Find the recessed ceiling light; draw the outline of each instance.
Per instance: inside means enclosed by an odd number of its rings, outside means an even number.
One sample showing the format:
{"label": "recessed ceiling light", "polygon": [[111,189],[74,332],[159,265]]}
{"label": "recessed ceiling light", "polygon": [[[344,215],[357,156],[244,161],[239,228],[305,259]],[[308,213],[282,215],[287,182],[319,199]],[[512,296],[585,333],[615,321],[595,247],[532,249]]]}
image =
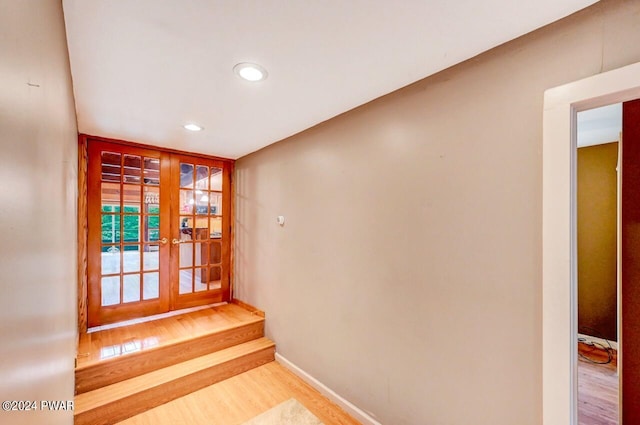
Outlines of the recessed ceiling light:
{"label": "recessed ceiling light", "polygon": [[190,124],[185,124],[183,127],[186,129],[194,132],[203,130],[203,127],[200,126],[192,123],[188,123]]}
{"label": "recessed ceiling light", "polygon": [[239,63],[233,67],[235,73],[241,78],[248,81],[253,82],[257,82],[266,79],[268,74],[266,70],[261,66],[257,64],[251,63]]}

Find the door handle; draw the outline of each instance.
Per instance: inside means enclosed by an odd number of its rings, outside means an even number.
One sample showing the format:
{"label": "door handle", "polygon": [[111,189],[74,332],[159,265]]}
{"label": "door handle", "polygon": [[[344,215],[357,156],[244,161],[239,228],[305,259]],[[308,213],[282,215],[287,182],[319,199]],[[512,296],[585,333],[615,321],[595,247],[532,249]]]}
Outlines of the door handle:
{"label": "door handle", "polygon": [[159,240],[160,244],[165,245],[168,243],[168,239],[165,237]]}
{"label": "door handle", "polygon": [[184,241],[179,240],[175,238],[173,238],[171,242],[172,242],[173,245],[177,245],[183,243]]}

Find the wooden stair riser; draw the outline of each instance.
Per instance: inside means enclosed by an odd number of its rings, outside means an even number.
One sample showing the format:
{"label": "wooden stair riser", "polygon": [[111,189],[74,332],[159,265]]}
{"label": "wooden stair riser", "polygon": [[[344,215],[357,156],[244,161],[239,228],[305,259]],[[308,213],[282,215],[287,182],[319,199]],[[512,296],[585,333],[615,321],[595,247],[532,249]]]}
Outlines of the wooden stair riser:
{"label": "wooden stair riser", "polygon": [[264,336],[264,320],[207,335],[155,349],[134,353],[77,369],[75,373],[75,389],[77,395],[156,370],[255,339]]}
{"label": "wooden stair riser", "polygon": [[156,386],[84,412],[75,415],[75,425],[107,425],[115,423],[208,386],[275,360],[275,347],[272,346],[213,366]]}

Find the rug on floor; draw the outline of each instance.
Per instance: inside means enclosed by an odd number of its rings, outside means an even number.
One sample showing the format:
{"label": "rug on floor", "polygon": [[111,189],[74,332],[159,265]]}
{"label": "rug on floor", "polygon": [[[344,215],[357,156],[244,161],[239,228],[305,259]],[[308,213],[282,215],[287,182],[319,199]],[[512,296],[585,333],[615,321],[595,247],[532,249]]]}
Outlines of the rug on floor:
{"label": "rug on floor", "polygon": [[243,425],[323,425],[321,421],[315,416],[305,407],[295,399],[294,398],[282,403],[263,413],[244,423]]}

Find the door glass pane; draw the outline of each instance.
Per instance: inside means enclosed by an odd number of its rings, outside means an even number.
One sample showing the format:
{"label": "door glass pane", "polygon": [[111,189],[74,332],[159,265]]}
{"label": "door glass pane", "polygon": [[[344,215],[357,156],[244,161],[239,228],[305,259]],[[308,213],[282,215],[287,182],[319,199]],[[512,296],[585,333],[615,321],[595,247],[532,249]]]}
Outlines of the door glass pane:
{"label": "door glass pane", "polygon": [[123,230],[124,242],[141,242],[140,233],[140,215],[123,215]]}
{"label": "door glass pane", "polygon": [[209,197],[207,193],[206,192],[199,194],[198,195],[196,190],[196,214],[201,215],[207,215],[209,212]]}
{"label": "door glass pane", "polygon": [[215,266],[210,268],[209,277],[209,290],[218,289],[222,288],[221,287],[221,267],[219,266]]}
{"label": "door glass pane", "polygon": [[205,191],[208,190],[208,182],[209,168],[206,166],[197,165],[196,170],[196,189],[200,189]]}
{"label": "door glass pane", "polygon": [[187,269],[185,270],[180,270],[179,275],[179,294],[193,293],[192,283],[193,285],[193,276],[192,269]]}
{"label": "door glass pane", "polygon": [[124,181],[126,183],[141,183],[141,172],[142,174],[141,165],[142,165],[140,156],[128,155],[124,155],[124,169],[123,167]]}
{"label": "door glass pane", "polygon": [[209,232],[208,229],[208,222],[209,220],[205,217],[197,217],[196,220],[196,224],[195,233],[196,235],[195,239],[198,240],[206,240],[208,237]]}
{"label": "door glass pane", "polygon": [[159,250],[160,246],[156,244],[146,244],[143,254],[143,268],[145,271],[152,270],[159,270]]}
{"label": "door glass pane", "polygon": [[160,232],[159,228],[160,224],[160,217],[155,215],[145,216],[145,230],[144,228],[145,236],[146,241],[158,241],[160,238]]}
{"label": "door glass pane", "polygon": [[194,168],[193,164],[180,163],[180,187],[185,188],[194,188],[193,183],[194,185],[193,178]]}
{"label": "door glass pane", "polygon": [[213,215],[222,215],[222,194],[217,192],[212,192],[209,194],[210,208],[210,214]]}
{"label": "door glass pane", "polygon": [[113,277],[102,277],[101,282],[101,305],[106,306],[119,304],[120,300],[120,276],[115,276]]}
{"label": "door glass pane", "polygon": [[120,215],[103,214],[101,220],[101,239],[102,243],[116,243],[120,242]]}
{"label": "door glass pane", "polygon": [[105,275],[110,274],[120,273],[120,253],[119,249],[115,246],[103,246],[101,254],[101,274]]}
{"label": "door glass pane", "polygon": [[205,268],[195,268],[195,281],[194,288],[195,292],[199,292],[208,290],[208,286],[207,269]]}
{"label": "door glass pane", "polygon": [[188,217],[183,216],[179,218],[180,223],[179,228],[180,226],[180,231],[179,240],[192,240],[192,236],[193,230],[192,226],[193,222],[193,217]]}
{"label": "door glass pane", "polygon": [[210,244],[210,264],[219,264],[221,260],[221,243],[218,241],[212,241]]}
{"label": "door glass pane", "polygon": [[220,217],[210,218],[210,238],[213,239],[218,239],[222,237],[222,218]]}
{"label": "door glass pane", "polygon": [[123,275],[123,302],[132,302],[140,300],[140,274],[134,274],[130,275]]}
{"label": "door glass pane", "polygon": [[101,183],[101,194],[102,204],[101,210],[104,212],[120,212],[120,183]]}
{"label": "door glass pane", "polygon": [[222,169],[213,167],[211,169],[210,186],[210,190],[218,191],[222,191]]}
{"label": "door glass pane", "polygon": [[195,265],[198,266],[206,265],[208,260],[208,244],[206,243],[195,243]]}
{"label": "door glass pane", "polygon": [[144,205],[144,212],[151,214],[159,214],[160,212],[159,206],[160,200],[160,195],[158,187],[149,187],[145,186],[144,189],[143,201]]}
{"label": "door glass pane", "polygon": [[101,152],[101,177],[102,181],[121,182],[121,154],[117,153],[107,152]]}
{"label": "door glass pane", "polygon": [[141,187],[137,185],[128,185],[123,185],[124,195],[124,213],[141,213]]}
{"label": "door glass pane", "polygon": [[179,200],[180,212],[182,214],[192,214],[194,210],[195,199],[194,195],[194,191],[190,190],[181,190],[180,193],[180,202]]}
{"label": "door glass pane", "polygon": [[153,273],[145,273],[143,279],[143,299],[147,300],[148,299],[154,299],[159,297],[159,275],[158,271]]}
{"label": "door glass pane", "polygon": [[141,257],[140,249],[140,245],[125,245],[123,253],[123,272],[131,272],[140,271]]}
{"label": "door glass pane", "polygon": [[159,159],[155,158],[150,158],[144,157],[144,177],[143,182],[148,185],[159,185],[160,163]]}
{"label": "door glass pane", "polygon": [[179,245],[179,267],[189,267],[193,266],[193,244],[189,242],[184,242]]}

